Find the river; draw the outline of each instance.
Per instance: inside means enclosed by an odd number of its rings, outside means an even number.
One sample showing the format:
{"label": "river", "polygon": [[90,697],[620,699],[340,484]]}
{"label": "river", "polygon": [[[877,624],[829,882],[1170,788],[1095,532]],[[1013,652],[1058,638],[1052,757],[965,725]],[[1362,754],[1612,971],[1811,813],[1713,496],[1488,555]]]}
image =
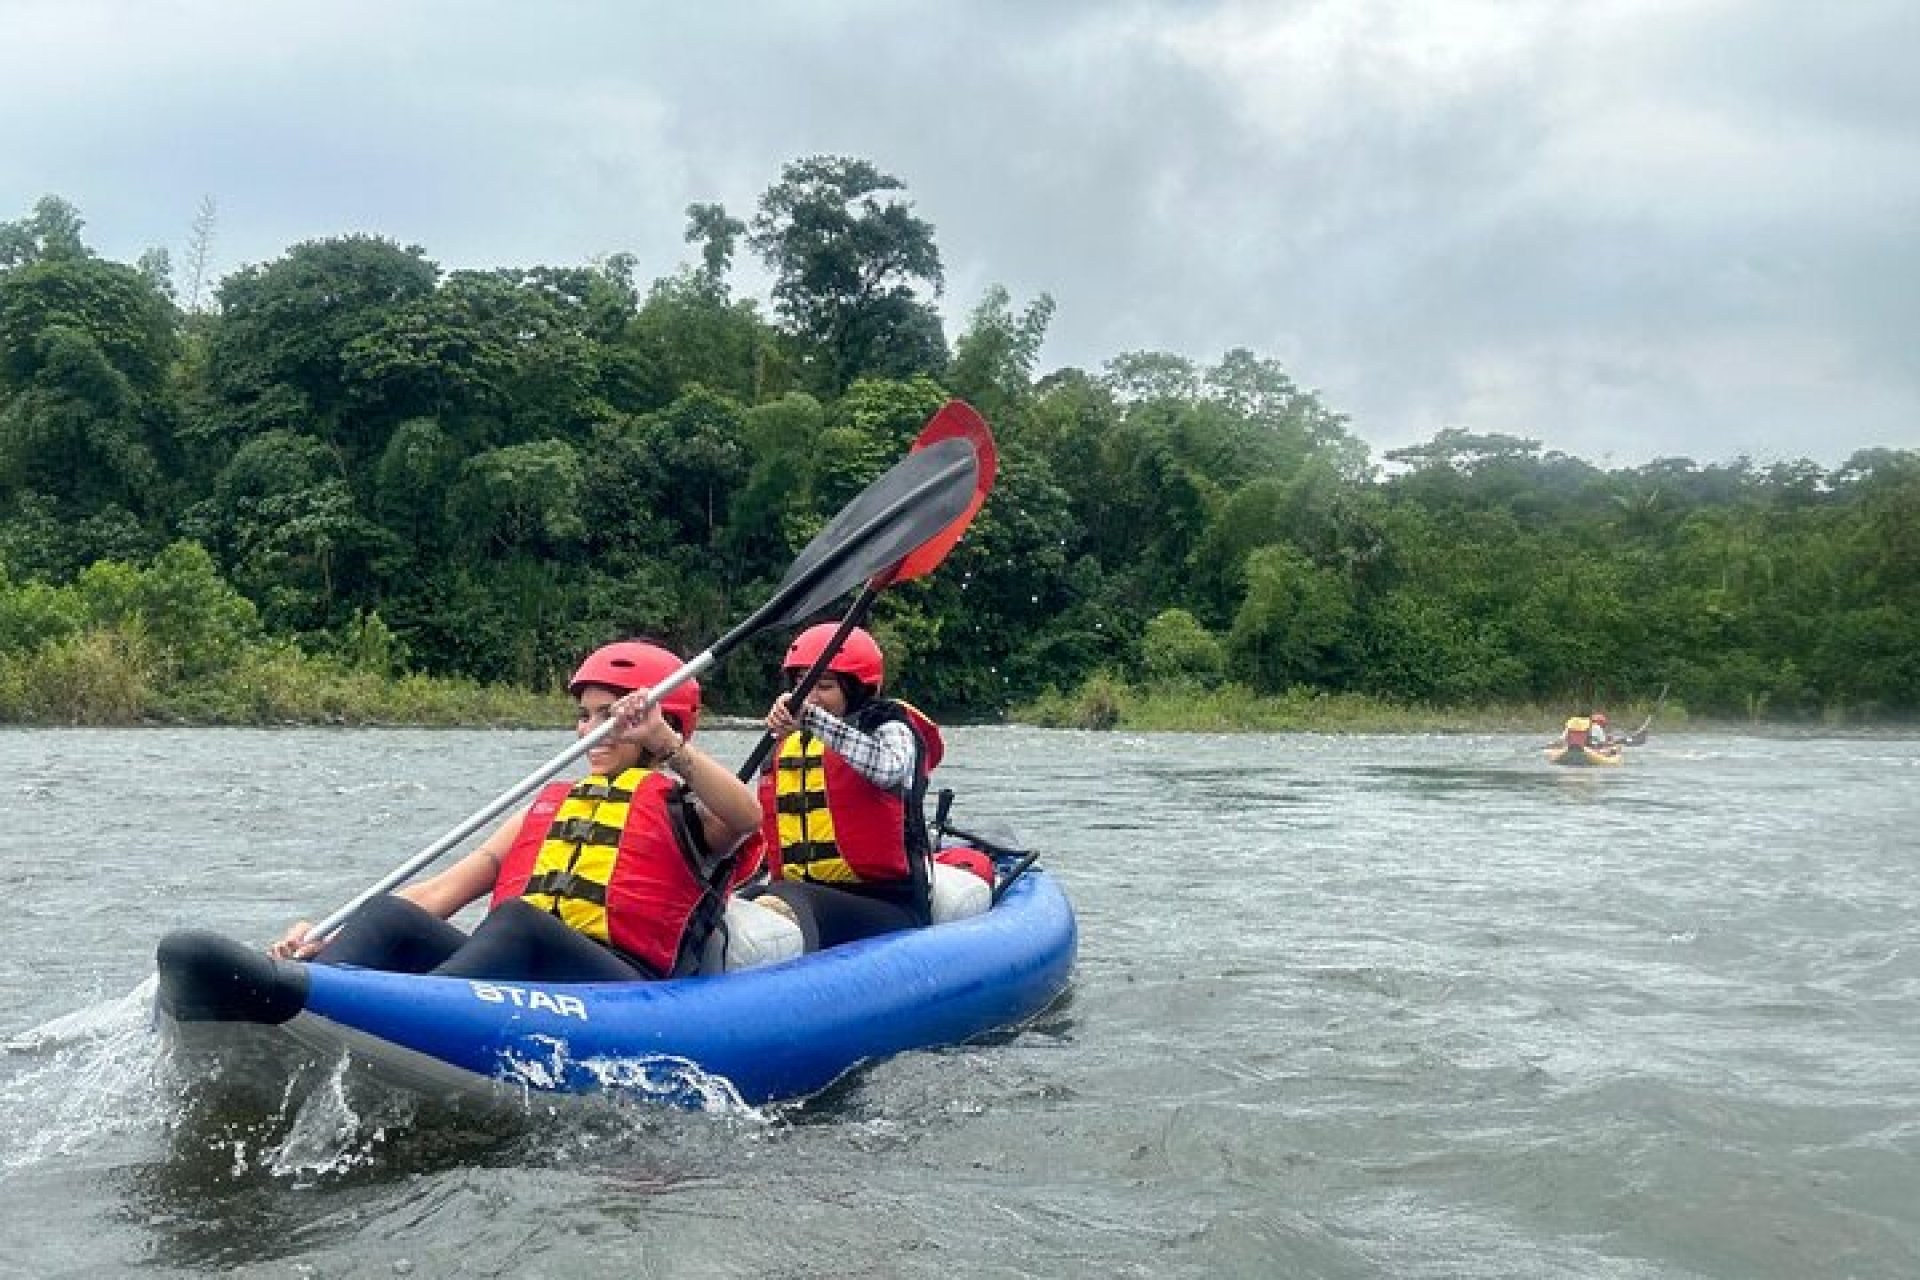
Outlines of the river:
{"label": "river", "polygon": [[[1039,845],[1080,916],[1080,958],[1069,998],[1018,1035],[870,1066],[806,1103],[688,1115],[614,1101],[480,1120],[334,1071],[251,1111],[208,1112],[122,995],[145,978],[159,936],[190,924],[264,941],[293,916],[326,913],[546,759],[565,738],[531,732],[112,730],[0,731],[0,860],[12,908],[0,941],[0,1275],[970,1277],[1912,1277],[1920,1264],[1920,737],[1656,736],[1620,770],[1555,770],[1540,759],[1540,737],[1100,734],[961,727],[941,777],[959,792],[956,821],[1009,823]],[[743,758],[750,737],[723,731],[705,744],[724,759]]]}

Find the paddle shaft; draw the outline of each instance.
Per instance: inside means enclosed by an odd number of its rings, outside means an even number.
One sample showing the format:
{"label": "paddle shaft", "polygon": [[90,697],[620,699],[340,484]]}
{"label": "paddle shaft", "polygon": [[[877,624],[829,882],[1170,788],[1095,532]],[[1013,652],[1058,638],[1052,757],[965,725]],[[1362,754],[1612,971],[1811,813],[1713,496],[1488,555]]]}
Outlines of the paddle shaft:
{"label": "paddle shaft", "polygon": [[1662,688],[1651,711],[1641,725],[1630,735],[1630,739],[1637,741],[1644,741],[1651,724],[1663,705],[1668,693],[1669,685],[1663,684]]}

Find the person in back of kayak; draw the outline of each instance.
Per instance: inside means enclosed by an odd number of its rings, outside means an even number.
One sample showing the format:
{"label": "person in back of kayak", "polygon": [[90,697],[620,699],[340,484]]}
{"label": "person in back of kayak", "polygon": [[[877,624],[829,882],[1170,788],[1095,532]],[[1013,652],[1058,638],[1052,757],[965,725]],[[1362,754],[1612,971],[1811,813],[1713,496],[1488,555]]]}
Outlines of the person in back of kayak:
{"label": "person in back of kayak", "polygon": [[[578,703],[577,732],[584,735],[612,716],[623,723],[588,751],[589,775],[577,783],[552,783],[528,808],[507,819],[475,850],[446,870],[360,907],[329,942],[309,939],[307,922],[296,923],[271,950],[276,956],[415,973],[559,982],[662,978],[692,971],[737,879],[736,853],[760,825],[760,803],[743,781],[690,743],[701,711],[699,686],[688,679],[642,714],[646,692],[684,665],[670,650],[630,640],[605,646],[588,656],[567,686]],[[446,919],[491,892],[491,911],[470,937]]]}
{"label": "person in back of kayak", "polygon": [[[869,632],[856,627],[830,661],[826,673],[797,709],[788,693],[775,699],[764,722],[779,744],[760,781],[763,841],[771,881],[757,899],[782,901],[799,920],[809,950],[930,923],[930,843],[922,806],[929,774],[943,756],[944,746],[938,726],[909,703],[879,696],[885,675],[882,650]],[[783,675],[795,684],[826,648],[837,626],[825,622],[796,637],[783,660]]]}

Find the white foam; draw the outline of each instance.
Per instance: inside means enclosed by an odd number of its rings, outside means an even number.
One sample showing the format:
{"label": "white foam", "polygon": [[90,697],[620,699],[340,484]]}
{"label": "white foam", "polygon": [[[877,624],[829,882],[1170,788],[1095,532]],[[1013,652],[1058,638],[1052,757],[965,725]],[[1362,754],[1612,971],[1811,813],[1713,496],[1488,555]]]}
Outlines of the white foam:
{"label": "white foam", "polygon": [[117,1036],[131,1029],[146,1028],[151,1022],[151,1003],[157,990],[157,976],[151,976],[123,996],[110,999],[63,1014],[10,1037],[4,1044],[9,1053],[42,1053],[105,1036]]}

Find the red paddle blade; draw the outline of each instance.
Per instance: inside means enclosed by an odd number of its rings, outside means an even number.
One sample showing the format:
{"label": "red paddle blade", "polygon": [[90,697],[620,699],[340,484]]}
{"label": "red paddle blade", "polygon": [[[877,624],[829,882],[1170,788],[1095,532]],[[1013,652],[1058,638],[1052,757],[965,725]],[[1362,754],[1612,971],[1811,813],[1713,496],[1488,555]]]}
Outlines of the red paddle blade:
{"label": "red paddle blade", "polygon": [[913,452],[947,439],[962,438],[972,446],[978,468],[973,498],[958,517],[887,572],[872,580],[881,586],[908,581],[923,575],[941,563],[969,526],[991,490],[997,471],[997,449],[989,426],[976,410],[965,402],[957,399],[948,401],[929,421],[913,444]]}

